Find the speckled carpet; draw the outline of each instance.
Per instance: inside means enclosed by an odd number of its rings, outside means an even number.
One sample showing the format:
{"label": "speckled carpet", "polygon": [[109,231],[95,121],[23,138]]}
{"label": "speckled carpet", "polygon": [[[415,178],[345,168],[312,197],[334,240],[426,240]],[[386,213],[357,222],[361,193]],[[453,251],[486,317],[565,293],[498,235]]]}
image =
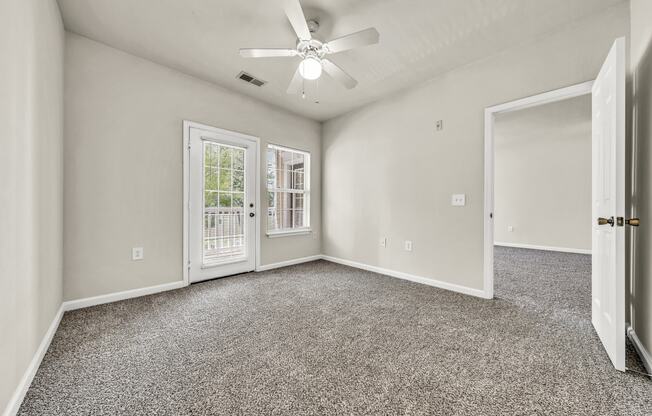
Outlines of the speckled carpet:
{"label": "speckled carpet", "polygon": [[496,263],[496,300],[489,301],[321,261],[255,274],[248,274],[202,283],[180,290],[66,313],[20,410],[20,415],[367,415],[371,414],[392,415],[652,415],[652,383],[642,376],[614,371],[590,325],[589,292],[589,256],[571,255],[498,248]]}

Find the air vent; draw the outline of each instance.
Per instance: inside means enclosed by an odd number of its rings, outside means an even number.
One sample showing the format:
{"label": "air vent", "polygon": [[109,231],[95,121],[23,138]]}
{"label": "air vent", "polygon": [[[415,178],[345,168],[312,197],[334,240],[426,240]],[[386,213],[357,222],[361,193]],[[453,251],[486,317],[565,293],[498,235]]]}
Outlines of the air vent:
{"label": "air vent", "polygon": [[261,80],[248,73],[241,71],[237,76],[237,78],[246,82],[254,85],[260,87],[267,83],[266,82],[266,81]]}

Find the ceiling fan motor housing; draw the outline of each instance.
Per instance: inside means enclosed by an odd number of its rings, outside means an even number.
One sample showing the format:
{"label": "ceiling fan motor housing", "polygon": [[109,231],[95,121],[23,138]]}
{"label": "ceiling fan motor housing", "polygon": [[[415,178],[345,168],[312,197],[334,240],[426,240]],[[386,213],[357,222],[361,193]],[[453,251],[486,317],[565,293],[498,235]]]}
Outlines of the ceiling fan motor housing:
{"label": "ceiling fan motor housing", "polygon": [[298,55],[304,58],[309,57],[314,57],[320,59],[327,53],[326,49],[323,43],[319,40],[314,38],[308,41],[300,40],[297,41],[297,49]]}

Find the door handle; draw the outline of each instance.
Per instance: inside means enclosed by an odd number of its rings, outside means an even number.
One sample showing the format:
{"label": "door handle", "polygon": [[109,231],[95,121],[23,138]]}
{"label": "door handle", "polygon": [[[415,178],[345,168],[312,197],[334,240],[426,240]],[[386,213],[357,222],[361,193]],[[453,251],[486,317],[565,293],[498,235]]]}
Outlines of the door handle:
{"label": "door handle", "polygon": [[640,225],[640,220],[641,219],[637,218],[626,219],[626,224],[637,227]]}
{"label": "door handle", "polygon": [[607,225],[607,224],[613,227],[614,225],[614,218],[613,216],[609,218],[610,219],[600,217],[597,221],[598,225]]}

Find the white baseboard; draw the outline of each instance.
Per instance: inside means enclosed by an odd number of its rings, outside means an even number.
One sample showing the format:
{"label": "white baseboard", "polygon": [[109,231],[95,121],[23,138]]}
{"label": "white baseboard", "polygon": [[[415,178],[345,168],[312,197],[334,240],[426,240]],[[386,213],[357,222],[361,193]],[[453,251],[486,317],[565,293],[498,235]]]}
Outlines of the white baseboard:
{"label": "white baseboard", "polygon": [[518,248],[532,249],[537,250],[552,251],[569,253],[584,254],[591,254],[591,250],[589,249],[570,248],[562,247],[545,246],[515,243],[499,242],[495,242],[494,245],[498,246]]}
{"label": "white baseboard", "polygon": [[458,285],[420,276],[412,275],[407,273],[386,269],[379,267],[325,255],[321,255],[323,259],[328,261],[377,273],[418,283],[456,292],[478,297],[487,299],[488,298],[483,290],[470,288],[465,286]]}
{"label": "white baseboard", "polygon": [[642,360],[648,374],[652,374],[652,356],[641,342],[634,330],[630,325],[627,330],[627,334],[630,340],[634,346]]}
{"label": "white baseboard", "polygon": [[295,259],[264,265],[259,266],[255,271],[260,272],[293,265],[314,261],[322,259],[323,255],[314,255],[311,256]]}
{"label": "white baseboard", "polygon": [[64,311],[63,305],[61,305],[49,327],[26,370],[17,387],[10,399],[7,406],[2,414],[4,416],[12,416],[16,415],[39,367],[43,358],[47,351],[62,318]]}
{"label": "white baseboard", "polygon": [[64,302],[63,305],[64,310],[68,311],[93,306],[139,297],[162,292],[181,288],[186,286],[185,281],[178,281],[169,283],[153,286],[113,293]]}

